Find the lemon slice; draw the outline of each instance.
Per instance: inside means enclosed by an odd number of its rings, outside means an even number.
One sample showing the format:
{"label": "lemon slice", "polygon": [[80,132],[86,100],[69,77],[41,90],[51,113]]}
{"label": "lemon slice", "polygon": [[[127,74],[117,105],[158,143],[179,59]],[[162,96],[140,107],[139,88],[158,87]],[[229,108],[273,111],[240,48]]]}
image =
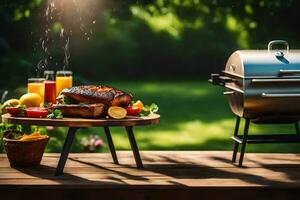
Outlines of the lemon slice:
{"label": "lemon slice", "polygon": [[127,113],[126,109],[125,109],[121,107],[116,106],[112,106],[110,107],[109,107],[108,111],[108,115],[113,118],[116,119],[122,119],[126,117]]}

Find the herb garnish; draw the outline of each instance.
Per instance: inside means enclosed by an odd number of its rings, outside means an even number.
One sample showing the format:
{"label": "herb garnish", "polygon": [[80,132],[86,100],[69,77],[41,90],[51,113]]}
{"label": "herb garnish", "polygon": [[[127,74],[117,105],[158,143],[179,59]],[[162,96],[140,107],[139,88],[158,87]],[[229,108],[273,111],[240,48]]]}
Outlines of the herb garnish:
{"label": "herb garnish", "polygon": [[53,109],[55,110],[48,110],[49,114],[48,113],[47,118],[54,119],[62,119],[63,117],[63,115],[61,111],[57,109]]}

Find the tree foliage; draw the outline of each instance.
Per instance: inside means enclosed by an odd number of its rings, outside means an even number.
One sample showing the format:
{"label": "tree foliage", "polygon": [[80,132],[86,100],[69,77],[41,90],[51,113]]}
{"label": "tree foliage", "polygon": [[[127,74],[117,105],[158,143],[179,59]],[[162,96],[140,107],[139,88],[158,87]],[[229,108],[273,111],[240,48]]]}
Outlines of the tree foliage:
{"label": "tree foliage", "polygon": [[[96,25],[92,28],[93,33],[88,40],[81,34],[74,34],[71,39],[71,52],[70,67],[77,75],[77,79],[95,81],[117,79],[141,79],[145,78],[154,79],[184,79],[205,77],[211,72],[222,69],[230,53],[237,49],[260,48],[264,49],[269,41],[275,39],[284,39],[289,41],[292,48],[299,48],[300,43],[298,39],[300,33],[299,24],[299,1],[293,0],[258,0],[236,1],[206,0],[157,0],[153,1],[145,0],[132,1],[128,0],[116,1],[103,0],[96,9],[95,17]],[[24,83],[26,77],[35,74],[34,69],[41,56],[38,51],[38,42],[43,26],[41,11],[44,3],[40,0],[19,1],[15,0],[6,0],[0,7],[0,21],[2,25],[0,36],[0,62],[1,66],[0,74],[9,74],[9,76],[3,76],[0,82],[3,89],[4,84],[14,86]],[[54,47],[54,55],[60,59],[61,49]],[[47,67],[56,70],[61,69],[62,65],[56,66],[52,65]]]}

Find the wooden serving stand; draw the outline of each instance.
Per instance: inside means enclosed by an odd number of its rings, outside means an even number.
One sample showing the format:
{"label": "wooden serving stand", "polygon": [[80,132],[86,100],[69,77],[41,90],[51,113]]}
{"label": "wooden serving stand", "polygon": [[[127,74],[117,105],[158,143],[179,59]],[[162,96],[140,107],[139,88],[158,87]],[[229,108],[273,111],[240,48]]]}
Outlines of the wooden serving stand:
{"label": "wooden serving stand", "polygon": [[136,141],[134,136],[133,127],[136,126],[141,126],[154,124],[158,124],[160,120],[160,115],[156,114],[151,115],[146,117],[132,117],[130,116],[123,119],[105,119],[107,118],[99,119],[70,118],[57,119],[37,118],[15,117],[11,117],[10,114],[3,114],[2,117],[2,122],[14,124],[25,125],[49,126],[62,127],[68,127],[68,133],[64,143],[60,158],[56,170],[55,175],[58,176],[62,174],[64,169],[65,164],[69,154],[76,131],[80,128],[95,127],[103,127],[105,132],[110,150],[113,160],[115,164],[119,164],[117,156],[111,135],[109,127],[114,126],[121,126],[125,127],[137,166],[138,168],[142,168],[143,166]]}

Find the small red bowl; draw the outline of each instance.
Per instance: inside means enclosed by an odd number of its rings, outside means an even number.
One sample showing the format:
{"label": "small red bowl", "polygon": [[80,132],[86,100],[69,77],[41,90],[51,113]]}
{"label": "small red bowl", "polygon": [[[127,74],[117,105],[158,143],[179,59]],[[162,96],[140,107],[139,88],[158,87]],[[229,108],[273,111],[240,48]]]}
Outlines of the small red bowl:
{"label": "small red bowl", "polygon": [[6,110],[11,116],[18,116],[20,114],[20,110],[19,107],[7,107]]}
{"label": "small red bowl", "polygon": [[47,109],[38,107],[31,107],[26,109],[25,109],[27,117],[32,118],[46,118],[48,114],[48,113]]}

